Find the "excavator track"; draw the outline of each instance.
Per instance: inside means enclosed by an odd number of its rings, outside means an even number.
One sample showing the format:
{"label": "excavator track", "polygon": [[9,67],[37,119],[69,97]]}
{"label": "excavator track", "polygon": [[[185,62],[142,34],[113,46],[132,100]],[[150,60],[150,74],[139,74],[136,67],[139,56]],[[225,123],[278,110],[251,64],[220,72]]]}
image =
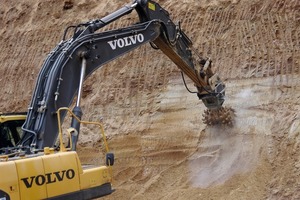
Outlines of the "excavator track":
{"label": "excavator track", "polygon": [[220,125],[232,126],[234,121],[235,114],[235,110],[233,108],[225,107],[220,107],[222,108],[214,109],[209,109],[205,110],[202,116],[203,116],[203,123],[204,123],[209,126]]}

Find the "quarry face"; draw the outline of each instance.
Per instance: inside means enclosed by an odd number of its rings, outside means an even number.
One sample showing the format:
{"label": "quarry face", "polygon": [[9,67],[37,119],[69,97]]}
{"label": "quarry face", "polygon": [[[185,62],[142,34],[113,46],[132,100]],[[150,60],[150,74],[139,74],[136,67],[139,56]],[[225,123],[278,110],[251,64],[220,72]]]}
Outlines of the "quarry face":
{"label": "quarry face", "polygon": [[[264,0],[248,1],[244,0],[184,1],[159,0],[160,4],[169,11],[174,21],[180,20],[182,27],[193,42],[194,46],[201,55],[212,59],[214,69],[226,83],[226,96],[225,105],[234,108],[236,116],[233,126],[207,126],[201,121],[205,107],[196,95],[188,93],[183,84],[179,70],[162,52],[152,49],[148,44],[102,67],[86,80],[82,100],[84,119],[100,121],[104,124],[111,151],[115,153],[114,179],[113,184],[116,191],[103,199],[300,199],[299,171],[300,163],[300,120],[299,116],[300,100],[300,1]],[[72,6],[65,9],[66,1],[40,0],[15,2],[4,0],[0,9],[0,42],[3,49],[0,53],[1,91],[0,112],[18,112],[27,110],[38,73],[45,58],[61,39],[65,27],[92,19],[100,18],[130,2],[81,0],[77,1],[68,1]],[[93,128],[83,127],[79,140],[78,153],[84,163],[95,164],[104,163],[100,136]],[[125,27],[137,21],[137,13],[131,13],[103,30],[109,30],[119,27]],[[192,81],[186,81],[190,89],[194,88]]]}

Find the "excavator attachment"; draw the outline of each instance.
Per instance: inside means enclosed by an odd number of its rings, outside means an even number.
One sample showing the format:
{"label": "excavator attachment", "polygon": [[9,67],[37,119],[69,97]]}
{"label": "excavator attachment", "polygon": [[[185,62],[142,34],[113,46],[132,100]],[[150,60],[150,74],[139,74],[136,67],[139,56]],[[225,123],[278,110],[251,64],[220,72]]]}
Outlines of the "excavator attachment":
{"label": "excavator attachment", "polygon": [[230,107],[219,107],[221,108],[217,108],[209,109],[205,110],[202,116],[203,116],[203,123],[204,123],[210,126],[219,125],[223,125],[232,126],[234,121],[235,113],[234,109]]}
{"label": "excavator attachment", "polygon": [[202,100],[207,109],[202,115],[203,117],[203,123],[204,123],[210,126],[219,125],[228,125],[232,127],[235,115],[234,113],[234,109],[228,107],[224,107],[223,104],[225,100],[225,84],[222,82],[217,73],[212,72],[211,59],[202,59],[198,64],[198,68],[196,67],[196,74],[198,75],[198,79],[201,84],[198,84],[201,86],[197,86],[198,91],[197,92],[198,98]]}

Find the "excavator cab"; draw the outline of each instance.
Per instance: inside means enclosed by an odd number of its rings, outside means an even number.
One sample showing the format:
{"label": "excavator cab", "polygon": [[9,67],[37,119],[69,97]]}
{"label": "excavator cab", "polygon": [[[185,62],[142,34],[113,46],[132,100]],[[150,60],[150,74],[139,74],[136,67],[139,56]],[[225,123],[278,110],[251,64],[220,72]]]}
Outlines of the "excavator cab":
{"label": "excavator cab", "polygon": [[10,147],[14,147],[19,142],[22,135],[22,130],[21,128],[25,121],[26,117],[26,113],[22,113],[14,113],[0,114],[0,150],[1,148]]}

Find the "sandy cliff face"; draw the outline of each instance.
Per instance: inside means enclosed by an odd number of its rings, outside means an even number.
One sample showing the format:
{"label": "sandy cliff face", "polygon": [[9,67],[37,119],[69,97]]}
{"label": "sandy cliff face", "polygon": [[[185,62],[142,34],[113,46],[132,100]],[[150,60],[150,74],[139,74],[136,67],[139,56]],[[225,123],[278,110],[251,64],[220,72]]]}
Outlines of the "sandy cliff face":
{"label": "sandy cliff face", "polygon": [[[227,84],[227,98],[225,105],[234,107],[237,115],[235,124],[232,128],[218,127],[207,127],[201,122],[204,105],[185,90],[178,70],[173,63],[158,51],[153,50],[148,44],[103,67],[97,71],[85,82],[83,103],[84,119],[91,120],[102,120],[105,125],[111,149],[116,157],[114,186],[118,191],[105,199],[300,199],[299,175],[300,159],[300,127],[299,113],[300,103],[300,64],[300,0],[254,0],[174,1],[160,0],[160,4],[169,11],[174,21],[181,20],[182,26],[202,56],[212,57],[214,67]],[[1,91],[0,111],[22,111],[27,109],[38,73],[44,59],[61,39],[65,27],[101,17],[129,2],[115,0],[102,2],[91,0],[66,1],[40,0],[15,2],[4,0],[0,9],[0,42],[2,49],[0,53]],[[101,138],[90,127],[84,127],[81,134],[79,152],[84,162],[97,164],[102,162]],[[137,19],[134,12],[109,26],[105,30],[129,25]],[[189,87],[193,89],[193,84],[189,82]]]}

